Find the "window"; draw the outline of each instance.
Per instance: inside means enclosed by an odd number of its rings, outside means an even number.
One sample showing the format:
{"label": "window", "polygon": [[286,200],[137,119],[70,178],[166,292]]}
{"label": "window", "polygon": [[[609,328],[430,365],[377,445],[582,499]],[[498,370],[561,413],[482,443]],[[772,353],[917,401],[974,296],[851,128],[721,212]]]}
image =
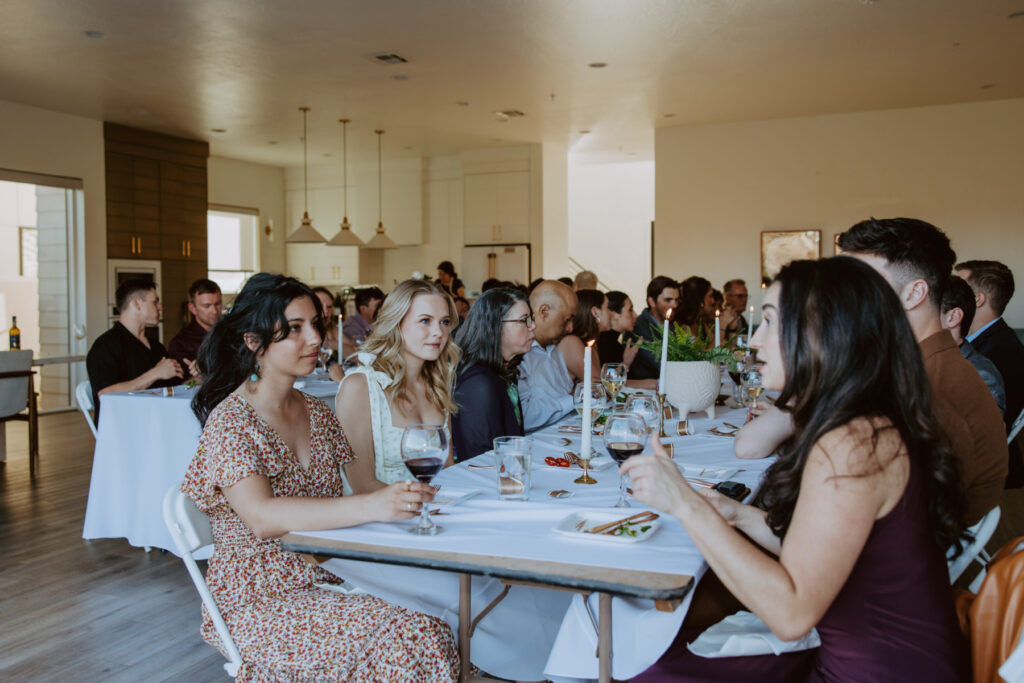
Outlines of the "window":
{"label": "window", "polygon": [[209,278],[216,282],[225,294],[237,294],[246,280],[257,270],[258,259],[258,229],[259,217],[258,210],[245,208],[214,206],[208,210],[208,264]]}

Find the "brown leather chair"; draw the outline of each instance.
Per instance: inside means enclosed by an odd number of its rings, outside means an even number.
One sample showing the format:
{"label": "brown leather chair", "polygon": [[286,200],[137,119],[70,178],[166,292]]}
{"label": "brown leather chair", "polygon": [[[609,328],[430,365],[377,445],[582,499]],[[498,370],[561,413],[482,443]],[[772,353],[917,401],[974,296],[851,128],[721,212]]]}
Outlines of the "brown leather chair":
{"label": "brown leather chair", "polygon": [[15,420],[27,421],[29,425],[29,452],[30,476],[34,478],[39,455],[38,426],[38,409],[37,394],[34,387],[34,372],[32,368],[32,350],[0,352],[0,423]]}

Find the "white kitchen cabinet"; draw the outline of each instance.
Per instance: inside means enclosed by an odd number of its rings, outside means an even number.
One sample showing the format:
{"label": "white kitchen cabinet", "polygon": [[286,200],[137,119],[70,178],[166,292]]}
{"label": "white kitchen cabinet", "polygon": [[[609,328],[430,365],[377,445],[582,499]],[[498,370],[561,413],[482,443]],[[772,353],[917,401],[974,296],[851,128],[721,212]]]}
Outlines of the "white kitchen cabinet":
{"label": "white kitchen cabinet", "polygon": [[496,244],[525,243],[530,241],[530,174],[526,171],[511,171],[486,173],[468,173],[464,175],[464,227],[466,244]]}

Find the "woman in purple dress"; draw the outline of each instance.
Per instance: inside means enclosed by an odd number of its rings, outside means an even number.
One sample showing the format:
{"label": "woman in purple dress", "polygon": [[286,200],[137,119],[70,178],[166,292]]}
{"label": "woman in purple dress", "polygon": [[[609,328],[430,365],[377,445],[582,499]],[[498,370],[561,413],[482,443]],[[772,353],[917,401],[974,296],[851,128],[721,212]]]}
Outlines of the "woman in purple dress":
{"label": "woman in purple dress", "polygon": [[914,337],[893,289],[870,267],[846,256],[819,261],[800,261],[785,268],[765,294],[762,323],[751,342],[763,364],[764,387],[782,391],[777,403],[791,412],[794,431],[765,477],[756,506],[740,504],[712,492],[699,496],[683,479],[658,442],[653,443],[655,454],[631,458],[622,468],[632,477],[636,499],[677,516],[724,586],[783,640],[797,640],[816,626],[822,646],[807,652],[762,657],[702,658],[685,649],[697,634],[683,630],[661,660],[634,681],[808,680],[813,681],[966,681],[967,650],[959,631],[948,580],[944,551],[959,542],[963,498],[955,460],[932,413],[929,386]]}

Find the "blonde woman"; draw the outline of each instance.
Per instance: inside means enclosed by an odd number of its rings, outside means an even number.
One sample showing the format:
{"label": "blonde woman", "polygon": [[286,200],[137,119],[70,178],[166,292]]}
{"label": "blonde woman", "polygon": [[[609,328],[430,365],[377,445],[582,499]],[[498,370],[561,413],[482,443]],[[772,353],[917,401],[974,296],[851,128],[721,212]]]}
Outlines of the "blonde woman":
{"label": "blonde woman", "polygon": [[[459,318],[452,299],[436,285],[424,280],[408,280],[398,285],[388,296],[379,311],[371,334],[358,353],[360,366],[348,372],[339,388],[336,403],[337,414],[356,458],[343,467],[348,487],[354,493],[368,493],[398,481],[414,481],[401,459],[401,440],[403,428],[415,424],[445,425],[450,437],[450,417],[457,410],[451,394],[460,351],[450,337]],[[453,463],[450,451],[447,465]]]}

